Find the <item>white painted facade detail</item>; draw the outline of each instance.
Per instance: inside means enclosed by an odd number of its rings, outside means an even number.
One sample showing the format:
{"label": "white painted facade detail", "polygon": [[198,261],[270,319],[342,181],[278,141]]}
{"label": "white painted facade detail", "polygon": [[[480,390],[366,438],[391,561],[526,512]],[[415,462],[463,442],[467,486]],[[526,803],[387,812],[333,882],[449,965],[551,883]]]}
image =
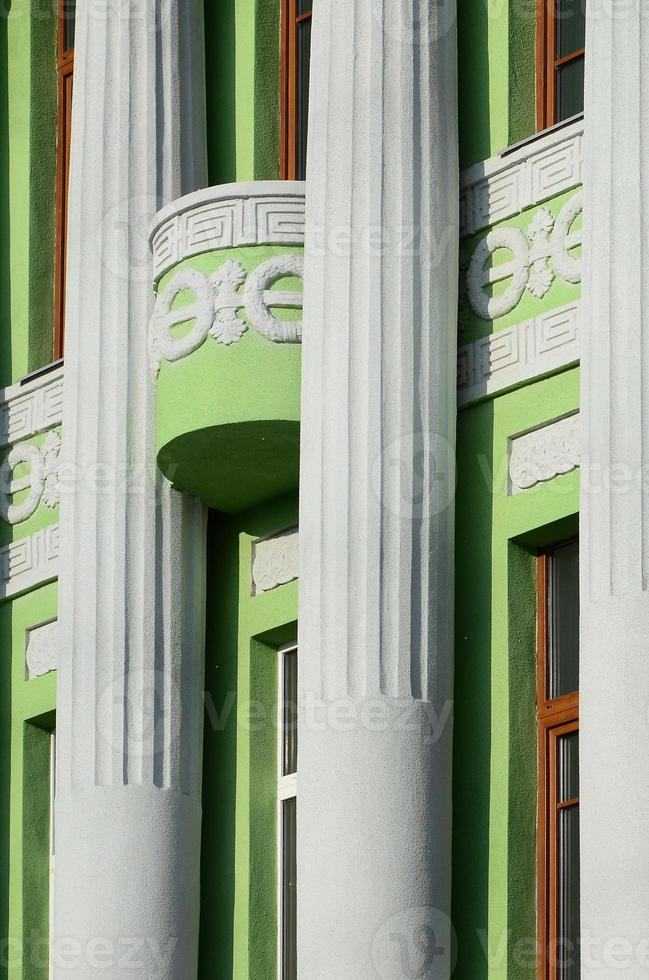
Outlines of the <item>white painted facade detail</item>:
{"label": "white painted facade detail", "polygon": [[[563,207],[555,219],[547,209],[541,208],[533,213],[525,231],[514,227],[500,226],[491,230],[477,246],[470,261],[466,279],[469,305],[475,314],[483,319],[492,320],[505,315],[514,310],[527,290],[540,300],[549,292],[555,278],[577,285],[581,280],[581,259],[571,253],[582,244],[581,230],[573,230],[573,225],[580,216],[583,208],[581,192],[576,192]],[[492,263],[493,257],[504,251],[511,254],[511,260]],[[490,288],[504,282],[508,283],[506,290],[492,295]]]}
{"label": "white painted facade detail", "polygon": [[56,579],[59,573],[59,555],[60,533],[59,524],[56,523],[27,537],[0,548],[0,599],[14,596]]}
{"label": "white painted facade detail", "polygon": [[461,175],[460,208],[460,235],[464,237],[507,219],[582,184],[583,180],[583,122],[579,121],[570,125],[541,135],[518,149],[498,155],[464,170]]}
{"label": "white painted facade detail", "polygon": [[171,203],[157,215],[151,237],[155,281],[184,259],[209,251],[253,245],[303,245],[305,229],[304,182],[257,181],[226,185],[200,190]]}
{"label": "white painted facade detail", "polygon": [[297,528],[252,543],[252,550],[253,554],[252,571],[252,594],[256,595],[264,593],[295,580],[299,577],[299,532]]}
{"label": "white painted facade detail", "polygon": [[[376,4],[320,0],[314,5],[306,231],[300,486],[300,670],[298,866],[300,870],[298,921],[298,975],[301,980],[394,978],[401,975],[400,947],[389,939],[397,927],[408,939],[433,928],[441,953],[435,964],[436,976],[450,976],[452,960],[450,914],[451,725],[448,720],[439,739],[428,739],[431,715],[442,716],[452,694],[452,572],[458,256],[458,192],[456,40],[454,4],[437,5],[424,1]],[[415,247],[398,254],[379,248],[372,254],[317,246],[335,232],[355,243],[375,228],[414,227]],[[307,705],[342,706],[354,721],[342,726],[310,724]],[[379,704],[386,723],[380,732],[362,722],[363,706]],[[443,236],[446,244],[442,261],[421,260]],[[350,98],[350,79],[363,98]]]}
{"label": "white painted facade detail", "polygon": [[[584,442],[581,473],[580,710],[581,933],[588,941],[581,962],[581,980],[614,976],[620,980],[649,978],[647,911],[649,907],[649,708],[649,383],[649,300],[646,269],[649,258],[649,122],[645,111],[649,92],[647,9],[639,0],[626,3],[586,4],[587,40],[585,108],[588,130],[584,145],[584,212],[587,217],[583,264],[583,313],[581,410]],[[608,962],[593,950],[623,950],[625,955]]]}
{"label": "white painted facade detail", "polygon": [[532,431],[512,437],[509,443],[509,495],[516,495],[531,489],[539,484],[548,482],[579,467],[581,451],[580,426],[579,414],[575,413],[569,416],[548,422]]}
{"label": "white painted facade detail", "polygon": [[487,397],[493,396],[524,383],[579,363],[579,348],[580,302],[575,302],[539,315],[514,326],[500,330],[463,346],[458,350],[458,404],[461,408]]}
{"label": "white painted facade detail", "polygon": [[27,678],[31,680],[45,675],[56,670],[58,666],[58,623],[56,620],[29,629],[27,634],[26,651],[26,668]]}
{"label": "white painted facade detail", "polygon": [[[138,229],[150,227],[158,208],[206,183],[203,3],[198,0],[162,0],[154,5],[127,4],[119,16],[97,17],[90,4],[77,4],[69,211],[67,243],[66,364],[62,457],[68,473],[83,474],[99,469],[102,483],[76,478],[62,497],[56,781],[56,873],[54,877],[53,942],[73,942],[82,955],[53,959],[53,980],[98,980],[106,975],[103,961],[86,955],[98,936],[111,948],[110,980],[187,980],[197,975],[199,914],[205,610],[206,510],[198,500],[175,493],[157,471],[155,456],[155,391],[148,363],[148,327],[153,310],[153,263]],[[123,953],[127,936],[138,948],[137,966]]]}
{"label": "white painted facade detail", "polygon": [[0,449],[30,438],[51,428],[58,426],[62,422],[64,376],[63,367],[59,366],[53,370],[0,390]]}

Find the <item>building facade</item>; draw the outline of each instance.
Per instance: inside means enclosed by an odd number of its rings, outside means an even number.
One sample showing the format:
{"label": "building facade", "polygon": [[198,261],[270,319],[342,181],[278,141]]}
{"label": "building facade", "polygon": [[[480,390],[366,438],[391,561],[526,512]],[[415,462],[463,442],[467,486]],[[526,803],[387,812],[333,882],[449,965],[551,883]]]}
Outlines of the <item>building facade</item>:
{"label": "building facade", "polygon": [[647,370],[644,264],[648,256],[647,12],[640,0],[235,0],[11,0],[0,16],[0,644],[0,974],[7,980],[228,980],[559,980],[649,977],[649,674]]}

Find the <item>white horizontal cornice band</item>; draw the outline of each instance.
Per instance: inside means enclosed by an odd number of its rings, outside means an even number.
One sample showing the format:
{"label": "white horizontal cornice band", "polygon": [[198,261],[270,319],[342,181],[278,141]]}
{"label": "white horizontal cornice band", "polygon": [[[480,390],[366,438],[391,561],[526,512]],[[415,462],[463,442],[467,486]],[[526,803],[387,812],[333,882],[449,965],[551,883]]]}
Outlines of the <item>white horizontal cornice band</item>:
{"label": "white horizontal cornice band", "polygon": [[252,245],[299,245],[304,243],[305,183],[285,181],[260,181],[221,185],[189,194],[160,211],[156,217],[151,234],[154,268],[154,276],[156,281],[182,260],[208,251]]}
{"label": "white horizontal cornice band", "polygon": [[512,152],[496,156],[467,168],[461,173],[460,214],[460,233],[464,238],[582,184],[583,136],[583,121],[580,120],[567,127],[551,131]]}

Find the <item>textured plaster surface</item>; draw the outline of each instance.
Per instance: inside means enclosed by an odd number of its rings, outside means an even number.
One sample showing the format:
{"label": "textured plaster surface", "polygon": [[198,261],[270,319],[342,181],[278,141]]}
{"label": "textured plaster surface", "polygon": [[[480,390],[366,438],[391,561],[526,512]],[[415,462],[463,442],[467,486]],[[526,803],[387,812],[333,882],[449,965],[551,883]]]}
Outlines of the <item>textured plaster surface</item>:
{"label": "textured plaster surface", "polygon": [[649,462],[647,390],[648,348],[646,274],[649,244],[647,236],[649,137],[645,110],[649,88],[649,64],[646,57],[646,9],[637,0],[625,6],[607,5],[602,12],[587,8],[588,49],[585,106],[586,129],[584,156],[585,209],[587,234],[584,262],[584,310],[588,331],[582,354],[582,424],[586,451],[582,469],[581,520],[581,613],[580,740],[581,910],[582,948],[582,980],[604,975],[636,980],[649,976],[647,914],[649,903],[649,840],[646,829],[649,810],[648,743],[649,670],[646,650],[649,625],[648,563],[649,543],[647,466]]}

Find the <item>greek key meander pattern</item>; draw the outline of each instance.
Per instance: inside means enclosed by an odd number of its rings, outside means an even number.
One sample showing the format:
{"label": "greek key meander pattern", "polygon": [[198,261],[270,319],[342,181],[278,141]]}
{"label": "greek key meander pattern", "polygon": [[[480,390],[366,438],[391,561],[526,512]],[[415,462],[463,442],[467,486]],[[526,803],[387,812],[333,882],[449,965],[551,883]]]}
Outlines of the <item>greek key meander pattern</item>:
{"label": "greek key meander pattern", "polygon": [[535,378],[578,363],[579,359],[579,337],[580,303],[574,302],[509,328],[498,331],[461,347],[458,352],[458,406],[462,407]]}
{"label": "greek key meander pattern", "polygon": [[181,260],[207,251],[251,245],[271,245],[304,244],[305,206],[303,197],[279,194],[253,197],[234,197],[204,202],[184,212],[173,215],[158,227],[152,237],[154,276],[156,280]]}
{"label": "greek key meander pattern", "polygon": [[[539,300],[546,295],[556,277],[566,282],[576,284],[581,282],[581,258],[571,254],[571,250],[582,244],[581,230],[572,231],[573,224],[584,209],[582,192],[577,192],[563,207],[555,220],[547,209],[541,207],[532,216],[526,232],[518,228],[503,226],[492,229],[478,244],[471,258],[466,278],[468,302],[474,313],[483,319],[492,320],[510,313],[519,303],[526,289]],[[490,266],[491,258],[502,249],[511,252],[511,260]],[[509,285],[500,295],[490,295],[490,287],[509,280]]]}
{"label": "greek key meander pattern", "polygon": [[471,235],[582,184],[583,134],[582,122],[549,134],[510,155],[493,158],[465,170],[461,176],[460,215],[460,232],[463,237]]}
{"label": "greek key meander pattern", "polygon": [[576,413],[558,420],[550,422],[539,428],[510,440],[508,495],[512,496],[526,491],[541,483],[549,481],[560,475],[570,472],[580,466],[580,416]]}
{"label": "greek key meander pattern", "polygon": [[297,528],[272,537],[253,542],[252,549],[252,587],[251,592],[253,596],[267,592],[297,579],[299,575],[299,533]]}
{"label": "greek key meander pattern", "polygon": [[[239,261],[227,260],[210,276],[193,269],[181,269],[157,298],[150,333],[150,363],[157,376],[163,360],[174,363],[199,349],[209,337],[222,345],[230,345],[240,340],[250,325],[269,340],[279,343],[300,343],[302,335],[302,320],[282,320],[272,313],[273,308],[302,309],[303,293],[296,290],[271,290],[274,284],[286,277],[304,278],[304,259],[297,255],[280,255],[264,261],[248,274]],[[171,309],[175,300],[184,290],[193,293],[195,302],[177,309]],[[175,336],[172,329],[191,320],[195,321],[185,336]],[[246,320],[241,319],[238,314],[239,309],[245,309]]]}
{"label": "greek key meander pattern", "polygon": [[54,524],[28,537],[0,549],[0,599],[10,597],[56,578],[58,574],[59,544],[59,524]]}
{"label": "greek key meander pattern", "polygon": [[[59,432],[53,429],[61,424],[63,397],[63,374],[61,369],[30,382],[6,389],[1,393],[4,397],[0,406],[0,520],[12,526],[21,523],[32,517],[41,503],[52,510],[58,505],[60,497],[58,470],[61,441]],[[44,432],[48,432],[40,446],[28,440]],[[27,467],[29,472],[14,479],[14,472],[19,467]],[[19,494],[21,499],[17,503],[15,499]]]}

